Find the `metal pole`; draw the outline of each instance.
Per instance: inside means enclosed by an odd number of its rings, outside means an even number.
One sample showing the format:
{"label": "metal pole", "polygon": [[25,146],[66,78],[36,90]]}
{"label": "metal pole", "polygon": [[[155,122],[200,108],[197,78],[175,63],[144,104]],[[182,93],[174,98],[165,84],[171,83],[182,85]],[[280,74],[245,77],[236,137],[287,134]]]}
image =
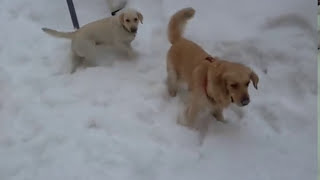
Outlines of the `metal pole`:
{"label": "metal pole", "polygon": [[67,0],[67,2],[69,10],[73,25],[75,29],[79,29],[79,25],[76,13],[73,2],[72,0]]}

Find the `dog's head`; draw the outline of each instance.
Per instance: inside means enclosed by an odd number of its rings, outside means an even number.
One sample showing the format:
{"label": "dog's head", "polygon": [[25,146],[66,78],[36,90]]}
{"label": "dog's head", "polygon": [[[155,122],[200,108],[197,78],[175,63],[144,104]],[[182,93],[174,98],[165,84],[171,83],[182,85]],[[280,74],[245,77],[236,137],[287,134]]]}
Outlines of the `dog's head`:
{"label": "dog's head", "polygon": [[[227,63],[219,72],[217,77],[217,69],[211,69],[212,73],[210,73],[212,77],[209,79],[217,79],[214,84],[213,83],[211,87],[215,89],[212,91],[223,91],[222,93],[226,95],[227,98],[233,103],[234,103],[239,106],[245,106],[249,104],[250,102],[250,97],[248,91],[248,87],[250,83],[251,80],[256,90],[258,88],[257,85],[259,81],[259,78],[257,74],[249,68],[243,65],[235,63]],[[219,86],[219,90],[218,88],[217,86]]]}
{"label": "dog's head", "polygon": [[131,9],[127,9],[119,15],[120,22],[127,31],[132,33],[136,33],[138,29],[139,22],[139,20],[142,25],[143,21],[143,15],[139,12],[137,10]]}

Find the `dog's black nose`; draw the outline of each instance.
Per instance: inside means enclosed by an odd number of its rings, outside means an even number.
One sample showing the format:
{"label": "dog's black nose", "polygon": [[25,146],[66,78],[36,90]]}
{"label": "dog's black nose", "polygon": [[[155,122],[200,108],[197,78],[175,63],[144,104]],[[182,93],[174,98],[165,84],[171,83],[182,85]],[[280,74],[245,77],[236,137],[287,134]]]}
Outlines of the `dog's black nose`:
{"label": "dog's black nose", "polygon": [[132,33],[136,33],[137,32],[137,28],[134,27],[130,29]]}
{"label": "dog's black nose", "polygon": [[250,99],[247,97],[245,98],[243,98],[241,102],[241,105],[244,106],[248,105],[250,103]]}

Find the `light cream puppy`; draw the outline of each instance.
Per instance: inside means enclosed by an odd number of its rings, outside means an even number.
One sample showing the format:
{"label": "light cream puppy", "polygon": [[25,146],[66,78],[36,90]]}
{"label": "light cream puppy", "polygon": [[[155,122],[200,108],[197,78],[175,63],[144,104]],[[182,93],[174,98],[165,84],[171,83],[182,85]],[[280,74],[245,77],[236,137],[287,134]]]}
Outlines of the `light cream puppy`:
{"label": "light cream puppy", "polygon": [[63,38],[67,38],[72,40],[71,48],[72,52],[72,68],[71,73],[75,72],[76,68],[82,63],[85,65],[94,65],[93,63],[95,59],[96,53],[96,45],[105,45],[114,46],[123,50],[130,57],[134,54],[131,46],[131,42],[135,39],[138,28],[139,20],[141,24],[143,21],[143,15],[136,10],[132,9],[124,9],[118,16],[114,16],[102,19],[85,25],[79,29],[73,32],[61,32],[51,29],[46,28],[42,28],[43,31],[53,36]]}

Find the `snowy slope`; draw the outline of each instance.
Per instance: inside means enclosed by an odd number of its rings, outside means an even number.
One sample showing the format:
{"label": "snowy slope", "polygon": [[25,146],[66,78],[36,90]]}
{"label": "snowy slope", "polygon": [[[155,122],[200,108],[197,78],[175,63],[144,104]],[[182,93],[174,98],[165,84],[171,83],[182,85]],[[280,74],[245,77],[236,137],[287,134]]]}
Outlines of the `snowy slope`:
{"label": "snowy slope", "polygon": [[[317,134],[316,107],[317,103],[316,18],[316,2],[301,0],[244,0],[240,1],[222,0],[201,0],[197,1],[185,0],[131,0],[129,6],[138,8],[144,15],[144,23],[140,28],[134,46],[139,55],[136,60],[128,61],[117,55],[102,52],[98,58],[102,66],[80,70],[74,74],[69,74],[69,41],[53,38],[40,31],[43,26],[61,30],[73,30],[65,1],[35,0],[0,0],[0,180],[57,180],[86,180],[91,179],[130,180],[199,180],[213,179],[222,180],[287,180],[315,179],[317,175]],[[230,123],[226,124],[217,123],[213,119],[203,145],[199,146],[196,132],[176,124],[176,118],[184,105],[185,97],[168,98],[165,82],[165,57],[169,44],[166,37],[166,29],[169,18],[177,10],[189,6],[196,8],[196,15],[187,26],[185,36],[200,44],[210,53],[238,62],[245,63],[254,69],[260,77],[259,91],[255,91],[250,85],[252,101],[244,110],[244,117],[239,117],[231,108],[224,113]],[[107,4],[104,0],[74,0],[81,25],[109,15]]]}

